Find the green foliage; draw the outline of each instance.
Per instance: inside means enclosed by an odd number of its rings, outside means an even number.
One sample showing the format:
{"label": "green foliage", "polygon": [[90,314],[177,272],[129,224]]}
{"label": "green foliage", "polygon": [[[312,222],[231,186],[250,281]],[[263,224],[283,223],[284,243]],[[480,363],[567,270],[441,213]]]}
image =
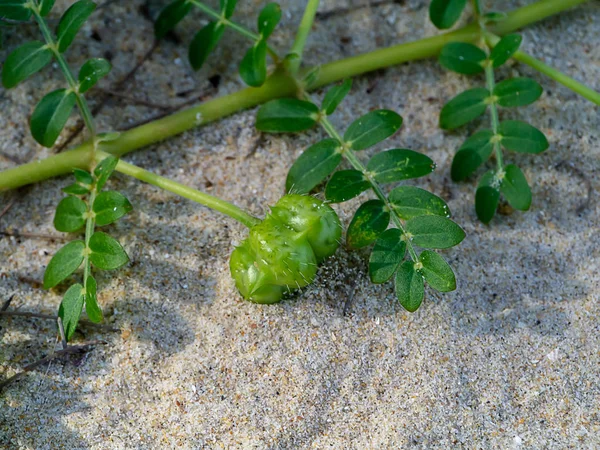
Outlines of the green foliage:
{"label": "green foliage", "polygon": [[454,272],[448,263],[436,252],[429,250],[425,250],[420,254],[419,259],[422,266],[420,270],[423,277],[432,288],[440,292],[449,292],[456,289],[456,280]]}
{"label": "green foliage", "polygon": [[97,285],[96,281],[93,276],[89,275],[86,280],[85,304],[86,308],[86,312],[89,320],[95,323],[100,323],[103,319],[103,315],[102,311],[99,306],[97,300]]}
{"label": "green foliage", "polygon": [[353,122],[348,128],[344,135],[344,141],[352,150],[363,150],[372,146],[386,139],[394,134],[402,126],[402,117],[393,111],[387,110],[377,110],[366,114]]}
{"label": "green foliage", "polygon": [[274,133],[303,131],[314,127],[319,117],[319,111],[317,106],[310,102],[292,98],[285,98],[270,101],[261,106],[258,111],[256,119],[256,127],[259,131]]}
{"label": "green foliage", "polygon": [[476,193],[475,201],[476,213],[480,221],[484,223],[489,223],[495,214],[499,202],[500,194],[498,187],[500,184],[495,175],[494,171],[488,171],[480,180]]}
{"label": "green foliage", "polygon": [[258,29],[260,34],[263,41],[270,37],[281,18],[281,10],[280,6],[276,3],[269,3],[262,9],[259,15],[258,20]]}
{"label": "green foliage", "polygon": [[429,15],[431,22],[439,29],[447,29],[451,27],[456,23],[465,7],[467,0],[432,0],[430,4]]}
{"label": "green foliage", "polygon": [[321,109],[327,115],[331,115],[337,108],[350,91],[352,86],[352,79],[346,79],[339,85],[337,85],[329,89],[327,93],[326,93],[322,102]]}
{"label": "green foliage", "polygon": [[519,210],[525,211],[529,209],[532,201],[532,194],[526,178],[520,169],[515,165],[511,164],[504,167],[504,175],[500,187],[500,191],[512,207]]}
{"label": "green foliage", "polygon": [[189,12],[193,6],[188,0],[175,0],[163,9],[155,22],[154,26],[155,34],[158,39],[164,38],[168,32],[172,30]]}
{"label": "green foliage", "polygon": [[77,197],[69,196],[61,200],[61,201],[57,206],[54,221],[54,225],[57,230],[63,232],[73,232],[77,231],[83,227],[86,221],[87,206],[84,201]]}
{"label": "green foliage", "polygon": [[537,100],[541,95],[543,91],[542,87],[534,80],[529,78],[521,77],[505,80],[497,84],[494,90],[494,96],[496,96],[498,104],[505,107],[513,107],[529,105]]}
{"label": "green foliage", "polygon": [[446,217],[434,215],[425,215],[412,218],[407,221],[405,226],[407,233],[412,234],[411,239],[413,244],[423,248],[434,249],[443,249],[452,247],[459,244],[465,238],[465,232],[454,222]]}
{"label": "green foliage", "polygon": [[250,86],[257,87],[261,86],[265,82],[267,74],[266,62],[267,48],[267,43],[263,40],[259,40],[248,50],[241,62],[239,67],[240,75],[245,82]]}
{"label": "green foliage", "polygon": [[376,241],[380,234],[386,230],[389,224],[390,218],[390,213],[385,204],[380,200],[369,200],[361,205],[356,212],[348,228],[347,235],[347,242],[350,247],[355,248],[362,248]]}
{"label": "green foliage", "polygon": [[402,237],[402,232],[396,228],[390,228],[382,233],[378,238],[371,253],[369,261],[369,274],[372,282],[378,284],[383,283],[390,280],[404,259],[406,252],[406,244]]}
{"label": "green foliage", "polygon": [[52,60],[52,52],[44,43],[37,41],[32,41],[21,46],[11,52],[4,63],[2,71],[2,80],[3,86],[7,89],[11,88],[23,81],[43,68]]}
{"label": "green foliage", "polygon": [[450,217],[450,211],[445,201],[433,194],[423,189],[411,186],[399,186],[391,191],[388,198],[391,206],[401,219],[406,220],[421,216],[430,215],[436,215],[446,217]]}
{"label": "green foliage", "polygon": [[65,333],[65,337],[68,341],[75,332],[82,310],[84,302],[84,294],[83,296],[84,289],[81,284],[78,283],[71,286],[66,292],[59,307],[58,315],[61,319]]}
{"label": "green foliage", "polygon": [[40,11],[40,15],[43,17],[47,16],[50,12],[54,6],[55,0],[39,0]]}
{"label": "green foliage", "polygon": [[414,178],[418,178],[430,174],[435,168],[435,164],[430,158],[420,153],[406,149],[393,149],[378,153],[371,158],[367,165],[368,172],[371,172],[375,180],[380,183],[390,183]]}
{"label": "green foliage", "polygon": [[484,88],[472,88],[458,95],[448,102],[443,108],[440,114],[440,126],[442,129],[451,130],[464,125],[484,114],[487,108],[487,101],[490,96],[490,92]]}
{"label": "green foliage", "polygon": [[415,264],[411,261],[406,260],[402,263],[395,276],[395,291],[401,305],[409,312],[415,312],[420,306],[424,297],[424,281],[422,276],[415,269]]}
{"label": "green foliage", "polygon": [[62,247],[52,258],[45,271],[43,285],[46,290],[57,285],[74,272],[82,264],[84,257],[85,243],[80,240],[76,240],[69,243]]}
{"label": "green foliage", "polygon": [[470,75],[481,73],[484,69],[482,64],[486,60],[487,56],[483,50],[472,44],[468,43],[452,42],[442,48],[439,58],[440,64],[446,68],[461,74]]}
{"label": "green foliage", "polygon": [[510,34],[501,38],[491,51],[489,57],[492,62],[494,67],[498,67],[502,65],[511,58],[521,45],[522,39],[521,35],[517,34]]}
{"label": "green foliage", "polygon": [[18,21],[26,21],[30,19],[31,15],[31,10],[25,6],[28,0],[0,0],[0,17],[4,17],[11,20]]}
{"label": "green foliage", "polygon": [[501,145],[509,150],[517,152],[537,154],[546,150],[549,146],[547,139],[541,131],[525,122],[513,120],[499,122],[498,133],[502,136]]}
{"label": "green foliage", "polygon": [[200,69],[210,54],[218,44],[225,30],[225,26],[215,22],[210,22],[197,32],[191,42],[189,48],[189,53],[188,55],[191,66],[196,70]]}
{"label": "green foliage", "polygon": [[89,247],[91,251],[89,258],[92,264],[98,268],[104,270],[113,270],[122,266],[128,262],[129,258],[119,242],[104,232],[95,232],[91,237],[89,243]]}
{"label": "green foliage", "polygon": [[58,89],[46,95],[36,107],[31,117],[30,126],[32,135],[38,143],[46,147],[52,147],[60,134],[71,114],[76,102],[76,93],[67,89]]}
{"label": "green foliage", "polygon": [[371,188],[371,184],[362,172],[357,170],[352,169],[350,170],[343,170],[335,172],[326,185],[325,194],[326,199],[331,202],[336,203],[344,202],[357,196]]}
{"label": "green foliage", "polygon": [[93,205],[93,209],[97,226],[104,226],[113,223],[132,210],[132,206],[128,199],[117,191],[106,191],[100,193],[95,199]]}
{"label": "green foliage", "polygon": [[94,170],[94,176],[96,180],[96,190],[101,191],[118,164],[118,159],[114,157],[107,157],[102,160],[96,167]]}
{"label": "green foliage", "polygon": [[300,157],[294,163],[288,173],[286,181],[286,191],[301,194],[306,194],[332,174],[339,165],[342,159],[341,151],[341,144],[336,139],[330,138],[321,141],[313,145],[304,151]]}
{"label": "green foliage", "polygon": [[61,54],[66,51],[73,41],[76,35],[85,22],[94,11],[96,7],[95,3],[89,0],[79,0],[70,7],[67,10],[61,18],[56,31],[56,35],[58,42],[58,49]]}
{"label": "green foliage", "polygon": [[454,181],[462,181],[466,179],[482,164],[489,159],[493,151],[494,147],[492,140],[494,133],[490,130],[485,129],[477,132],[468,138],[459,149],[453,159],[451,170],[451,176]]}
{"label": "green foliage", "polygon": [[79,92],[84,93],[93,87],[98,81],[109,73],[111,69],[111,64],[106,59],[101,58],[87,60],[81,68],[78,75],[79,87]]}

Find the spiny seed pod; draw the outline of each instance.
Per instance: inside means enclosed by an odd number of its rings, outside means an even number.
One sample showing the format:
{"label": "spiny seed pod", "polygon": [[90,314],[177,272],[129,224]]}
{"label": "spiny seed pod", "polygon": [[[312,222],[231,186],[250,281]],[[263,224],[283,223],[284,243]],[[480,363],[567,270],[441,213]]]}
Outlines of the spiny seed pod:
{"label": "spiny seed pod", "polygon": [[286,292],[306,286],[314,280],[318,264],[337,250],[341,236],[341,226],[338,216],[332,208],[314,197],[291,194],[282,197],[263,221],[250,229],[249,236],[233,251],[230,261],[230,270],[238,289],[245,299],[256,303],[269,304],[279,302]]}

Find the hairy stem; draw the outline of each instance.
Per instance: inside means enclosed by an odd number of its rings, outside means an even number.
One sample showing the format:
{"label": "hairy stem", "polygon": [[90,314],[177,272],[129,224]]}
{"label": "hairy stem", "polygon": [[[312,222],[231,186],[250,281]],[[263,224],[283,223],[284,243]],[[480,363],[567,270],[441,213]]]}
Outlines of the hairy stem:
{"label": "hairy stem", "polygon": [[[345,145],[342,137],[323,113],[319,122],[329,136],[339,141],[343,148],[342,155],[354,168],[362,173],[365,178],[370,184],[373,191],[379,200],[383,202],[389,211],[393,222],[397,228],[401,231],[403,236],[406,234],[402,221],[393,207],[389,202],[387,197],[378,183],[371,175],[367,169],[349,147]],[[406,239],[407,250],[413,262],[418,262],[418,257],[410,239]],[[310,97],[305,94],[305,100],[312,101]]]}
{"label": "hairy stem", "polygon": [[[226,201],[202,192],[177,182],[155,174],[132,164],[119,160],[115,170],[168,191],[201,204],[226,215],[236,220],[249,228],[260,222],[260,219],[252,216],[240,208]],[[97,158],[102,159],[111,155],[100,151]]]}
{"label": "hairy stem", "polygon": [[290,73],[296,74],[301,66],[302,56],[307,39],[313,24],[319,4],[319,0],[308,0],[304,13],[304,14],[298,29],[295,40],[290,50],[290,52],[298,56],[290,62],[289,67]]}
{"label": "hairy stem", "polygon": [[[253,107],[275,98],[293,95],[297,89],[295,81],[283,72],[277,70],[261,88],[248,88],[204,103],[122,133],[119,138],[108,143],[103,143],[103,149],[115,156],[119,156],[178,134],[194,127],[208,123],[247,108]],[[410,61],[436,56],[446,43],[454,41],[473,42],[480,38],[481,34],[477,24],[471,24],[461,29],[429,38],[402,44],[322,65],[315,83],[311,84],[312,89],[320,87],[345,78],[352,77],[371,71]],[[1,172],[0,179],[0,191],[11,189],[70,172],[74,167],[84,168],[91,161],[88,154],[90,143],[85,143],[74,149],[53,156],[41,161],[37,161]],[[494,34],[505,34],[582,3],[587,0],[541,0],[510,13],[508,18],[489,28]]]}
{"label": "hairy stem", "polygon": [[[234,22],[228,19],[222,14],[214,10],[200,1],[194,0],[190,0],[190,3],[214,19],[254,42],[260,41],[261,36]],[[275,62],[276,64],[280,59],[276,51],[267,45],[267,50]]]}

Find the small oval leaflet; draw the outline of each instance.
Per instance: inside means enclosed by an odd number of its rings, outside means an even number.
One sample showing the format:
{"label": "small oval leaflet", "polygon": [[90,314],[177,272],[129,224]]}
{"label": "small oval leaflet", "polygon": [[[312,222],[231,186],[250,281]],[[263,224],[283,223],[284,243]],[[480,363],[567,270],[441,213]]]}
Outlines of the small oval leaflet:
{"label": "small oval leaflet", "polygon": [[97,285],[96,281],[90,274],[87,278],[86,286],[85,301],[86,312],[89,320],[95,323],[100,323],[103,319],[103,315],[101,310],[97,302]]}
{"label": "small oval leaflet", "polygon": [[476,192],[475,201],[475,206],[478,219],[482,222],[487,224],[491,221],[495,214],[499,202],[500,194],[496,184],[495,174],[493,170],[488,172],[481,178]]}
{"label": "small oval leaflet", "polygon": [[258,28],[260,35],[261,33],[262,40],[266,40],[273,32],[275,28],[279,22],[281,18],[281,10],[280,6],[276,3],[269,3],[263,8],[259,14],[258,21]]}
{"label": "small oval leaflet", "polygon": [[96,226],[104,226],[114,222],[132,210],[132,206],[128,199],[117,191],[103,191],[96,198],[93,205],[93,210],[96,215]]}
{"label": "small oval leaflet", "polygon": [[22,45],[9,54],[4,63],[2,70],[2,80],[3,86],[7,89],[11,88],[15,86],[43,68],[52,60],[53,55],[51,50],[43,43],[39,41],[34,41]]}
{"label": "small oval leaflet", "polygon": [[369,273],[371,281],[377,284],[386,282],[392,277],[398,268],[405,256],[406,248],[406,243],[401,238],[402,234],[400,230],[396,228],[390,228],[382,233],[377,240],[370,256],[369,263]]}
{"label": "small oval leaflet", "polygon": [[327,115],[331,115],[337,108],[350,91],[352,86],[352,79],[348,78],[343,81],[340,85],[337,85],[329,89],[324,98],[322,104],[321,108],[325,113]]}
{"label": "small oval leaflet", "polygon": [[56,30],[56,35],[58,42],[58,49],[60,53],[65,52],[74,39],[79,30],[96,8],[96,4],[89,0],[79,0],[67,9],[61,18]]}
{"label": "small oval leaflet", "polygon": [[468,138],[454,156],[451,169],[451,177],[453,181],[462,181],[466,179],[483,163],[489,159],[494,147],[492,140],[494,133],[490,130],[485,129],[477,132]]}
{"label": "small oval leaflet", "polygon": [[285,132],[296,132],[306,130],[311,128],[317,123],[319,111],[316,105],[310,102],[292,98],[285,98],[270,101],[264,104],[258,111],[256,119],[256,128],[261,131],[274,133]]}
{"label": "small oval leaflet", "polygon": [[103,159],[96,167],[94,171],[94,175],[96,179],[96,187],[97,191],[101,191],[105,184],[112,174],[118,163],[118,159],[112,156],[110,156]]}
{"label": "small oval leaflet", "polygon": [[65,338],[69,340],[75,332],[82,310],[84,301],[83,290],[83,286],[78,283],[69,287],[64,296],[59,307],[58,315],[61,319],[65,334]]}
{"label": "small oval leaflet", "polygon": [[391,191],[388,198],[391,205],[400,218],[407,220],[416,217],[427,215],[438,215],[444,217],[450,217],[450,211],[444,200],[437,196],[423,189],[411,186],[400,186]]}
{"label": "small oval leaflet", "polygon": [[210,22],[197,32],[191,42],[188,51],[188,57],[191,65],[195,70],[199,70],[220,40],[224,32],[225,26],[214,22]]}
{"label": "small oval leaflet", "polygon": [[24,6],[28,0],[13,0],[11,1],[6,1],[0,2],[0,17],[4,17],[11,20],[18,21],[26,21],[30,19],[31,15],[31,9]]}
{"label": "small oval leaflet", "polygon": [[57,252],[50,261],[45,271],[43,285],[44,289],[48,289],[54,287],[74,272],[81,264],[84,258],[83,253],[86,244],[81,240],[77,240],[68,243],[60,249]]}
{"label": "small oval leaflet", "polygon": [[442,249],[451,247],[460,243],[465,238],[465,233],[460,226],[451,220],[441,216],[430,215],[416,217],[411,219],[406,222],[406,231],[412,235],[412,244],[425,248]]}
{"label": "small oval leaflet", "polygon": [[439,29],[447,29],[453,26],[459,18],[466,5],[466,0],[432,0],[429,9],[429,16],[432,23]]}
{"label": "small oval leaflet", "polygon": [[336,139],[330,138],[321,141],[311,146],[303,152],[301,156],[294,162],[288,173],[286,181],[286,191],[301,194],[305,194],[309,192],[331,174],[338,166],[342,160],[342,156],[339,150],[341,144]]}
{"label": "small oval leaflet", "polygon": [[394,134],[402,125],[402,117],[393,111],[387,110],[377,110],[366,114],[353,122],[346,131],[343,138],[345,142],[354,150],[363,150],[372,146],[384,140]]}
{"label": "small oval leaflet", "polygon": [[440,53],[439,60],[443,67],[456,72],[467,75],[471,75],[481,73],[484,69],[482,64],[487,58],[486,53],[478,47],[469,43],[457,42],[453,42],[445,45]]}
{"label": "small oval leaflet", "polygon": [[524,122],[515,120],[507,120],[500,123],[498,129],[498,133],[502,136],[501,145],[509,150],[524,153],[538,154],[546,150],[549,146],[548,140],[542,132],[536,128]]}
{"label": "small oval leaflet", "polygon": [[84,215],[87,211],[87,206],[85,202],[77,197],[69,196],[62,199],[57,206],[54,218],[54,225],[57,230],[63,232],[74,232],[82,228],[85,223],[85,217]]}
{"label": "small oval leaflet", "polygon": [[428,284],[434,289],[440,292],[449,292],[456,289],[456,280],[454,272],[450,266],[440,255],[433,251],[429,250],[425,250],[419,255],[419,259],[422,265],[421,272]]}
{"label": "small oval leaflet", "polygon": [[490,59],[493,63],[493,67],[498,67],[507,62],[519,48],[521,44],[522,40],[521,35],[515,33],[507,35],[501,38],[499,42],[495,45],[490,54]]}
{"label": "small oval leaflet", "polygon": [[406,149],[391,149],[374,155],[367,164],[368,171],[373,173],[375,180],[380,183],[388,183],[421,177],[433,172],[435,165],[431,159],[421,153]]}
{"label": "small oval leaflet", "polygon": [[233,14],[234,11],[237,4],[237,0],[220,0],[220,7],[222,12],[225,17],[226,18],[230,18]]}
{"label": "small oval leaflet", "polygon": [[46,147],[52,147],[63,129],[75,105],[76,100],[76,96],[74,92],[64,89],[60,89],[47,94],[36,107],[31,117],[30,124],[30,128],[33,136],[37,142]]}
{"label": "small oval leaflet", "polygon": [[78,75],[79,87],[79,92],[84,93],[93,87],[98,81],[109,73],[111,69],[111,64],[106,59],[100,58],[95,58],[87,61],[81,68]]}
{"label": "small oval leaflet", "polygon": [[267,48],[266,40],[260,40],[253,45],[246,53],[239,66],[239,73],[244,82],[250,86],[255,87],[259,87],[265,82],[267,74],[266,62]]}
{"label": "small oval leaflet", "polygon": [[529,209],[532,201],[532,194],[526,178],[520,169],[515,165],[511,164],[506,166],[504,169],[505,173],[500,186],[500,191],[512,207],[518,210],[525,211]]}
{"label": "small oval leaflet", "polygon": [[175,0],[162,9],[154,25],[155,34],[158,39],[162,38],[171,30],[188,14],[192,7],[191,1],[183,0]]}
{"label": "small oval leaflet", "polygon": [[356,248],[360,248],[370,244],[376,240],[380,234],[384,232],[389,225],[390,217],[390,213],[383,202],[379,200],[369,200],[361,205],[356,212],[347,230],[347,242],[350,247]]}
{"label": "small oval leaflet", "polygon": [[501,81],[503,82],[498,83],[494,89],[494,95],[498,97],[497,103],[504,107],[513,107],[529,105],[537,100],[541,95],[543,91],[542,87],[535,80],[524,77],[520,77]]}
{"label": "small oval leaflet", "polygon": [[451,130],[459,127],[473,120],[483,114],[487,108],[486,100],[490,95],[489,91],[484,88],[474,88],[463,92],[455,97],[444,105],[440,114],[440,126],[442,129]]}
{"label": "small oval leaflet", "polygon": [[360,171],[350,169],[352,170],[343,170],[335,172],[329,181],[326,186],[325,195],[330,202],[339,203],[349,200],[357,196],[371,187],[370,183]]}
{"label": "small oval leaflet", "polygon": [[415,270],[413,261],[405,261],[400,267],[396,273],[395,282],[395,289],[396,295],[402,306],[409,312],[415,312],[420,306],[424,297],[424,284],[423,277]]}
{"label": "small oval leaflet", "polygon": [[127,263],[129,259],[119,242],[107,234],[99,231],[96,231],[90,239],[89,245],[91,252],[89,258],[92,264],[97,267],[104,270],[112,270],[120,267]]}

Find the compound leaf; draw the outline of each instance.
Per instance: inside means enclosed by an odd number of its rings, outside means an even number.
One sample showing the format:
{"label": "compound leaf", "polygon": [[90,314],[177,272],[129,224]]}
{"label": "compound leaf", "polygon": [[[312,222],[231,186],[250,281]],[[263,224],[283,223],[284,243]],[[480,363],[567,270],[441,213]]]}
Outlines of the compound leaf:
{"label": "compound leaf", "polygon": [[341,151],[339,151],[341,144],[336,139],[330,138],[321,141],[313,145],[304,151],[300,157],[294,163],[288,173],[286,181],[286,191],[301,194],[305,194],[309,192],[331,174],[338,166],[342,159]]}
{"label": "compound leaf", "polygon": [[361,205],[356,212],[347,230],[347,242],[350,247],[356,248],[360,248],[370,244],[376,240],[380,234],[384,232],[389,225],[390,213],[383,202],[379,200],[369,200]]}

